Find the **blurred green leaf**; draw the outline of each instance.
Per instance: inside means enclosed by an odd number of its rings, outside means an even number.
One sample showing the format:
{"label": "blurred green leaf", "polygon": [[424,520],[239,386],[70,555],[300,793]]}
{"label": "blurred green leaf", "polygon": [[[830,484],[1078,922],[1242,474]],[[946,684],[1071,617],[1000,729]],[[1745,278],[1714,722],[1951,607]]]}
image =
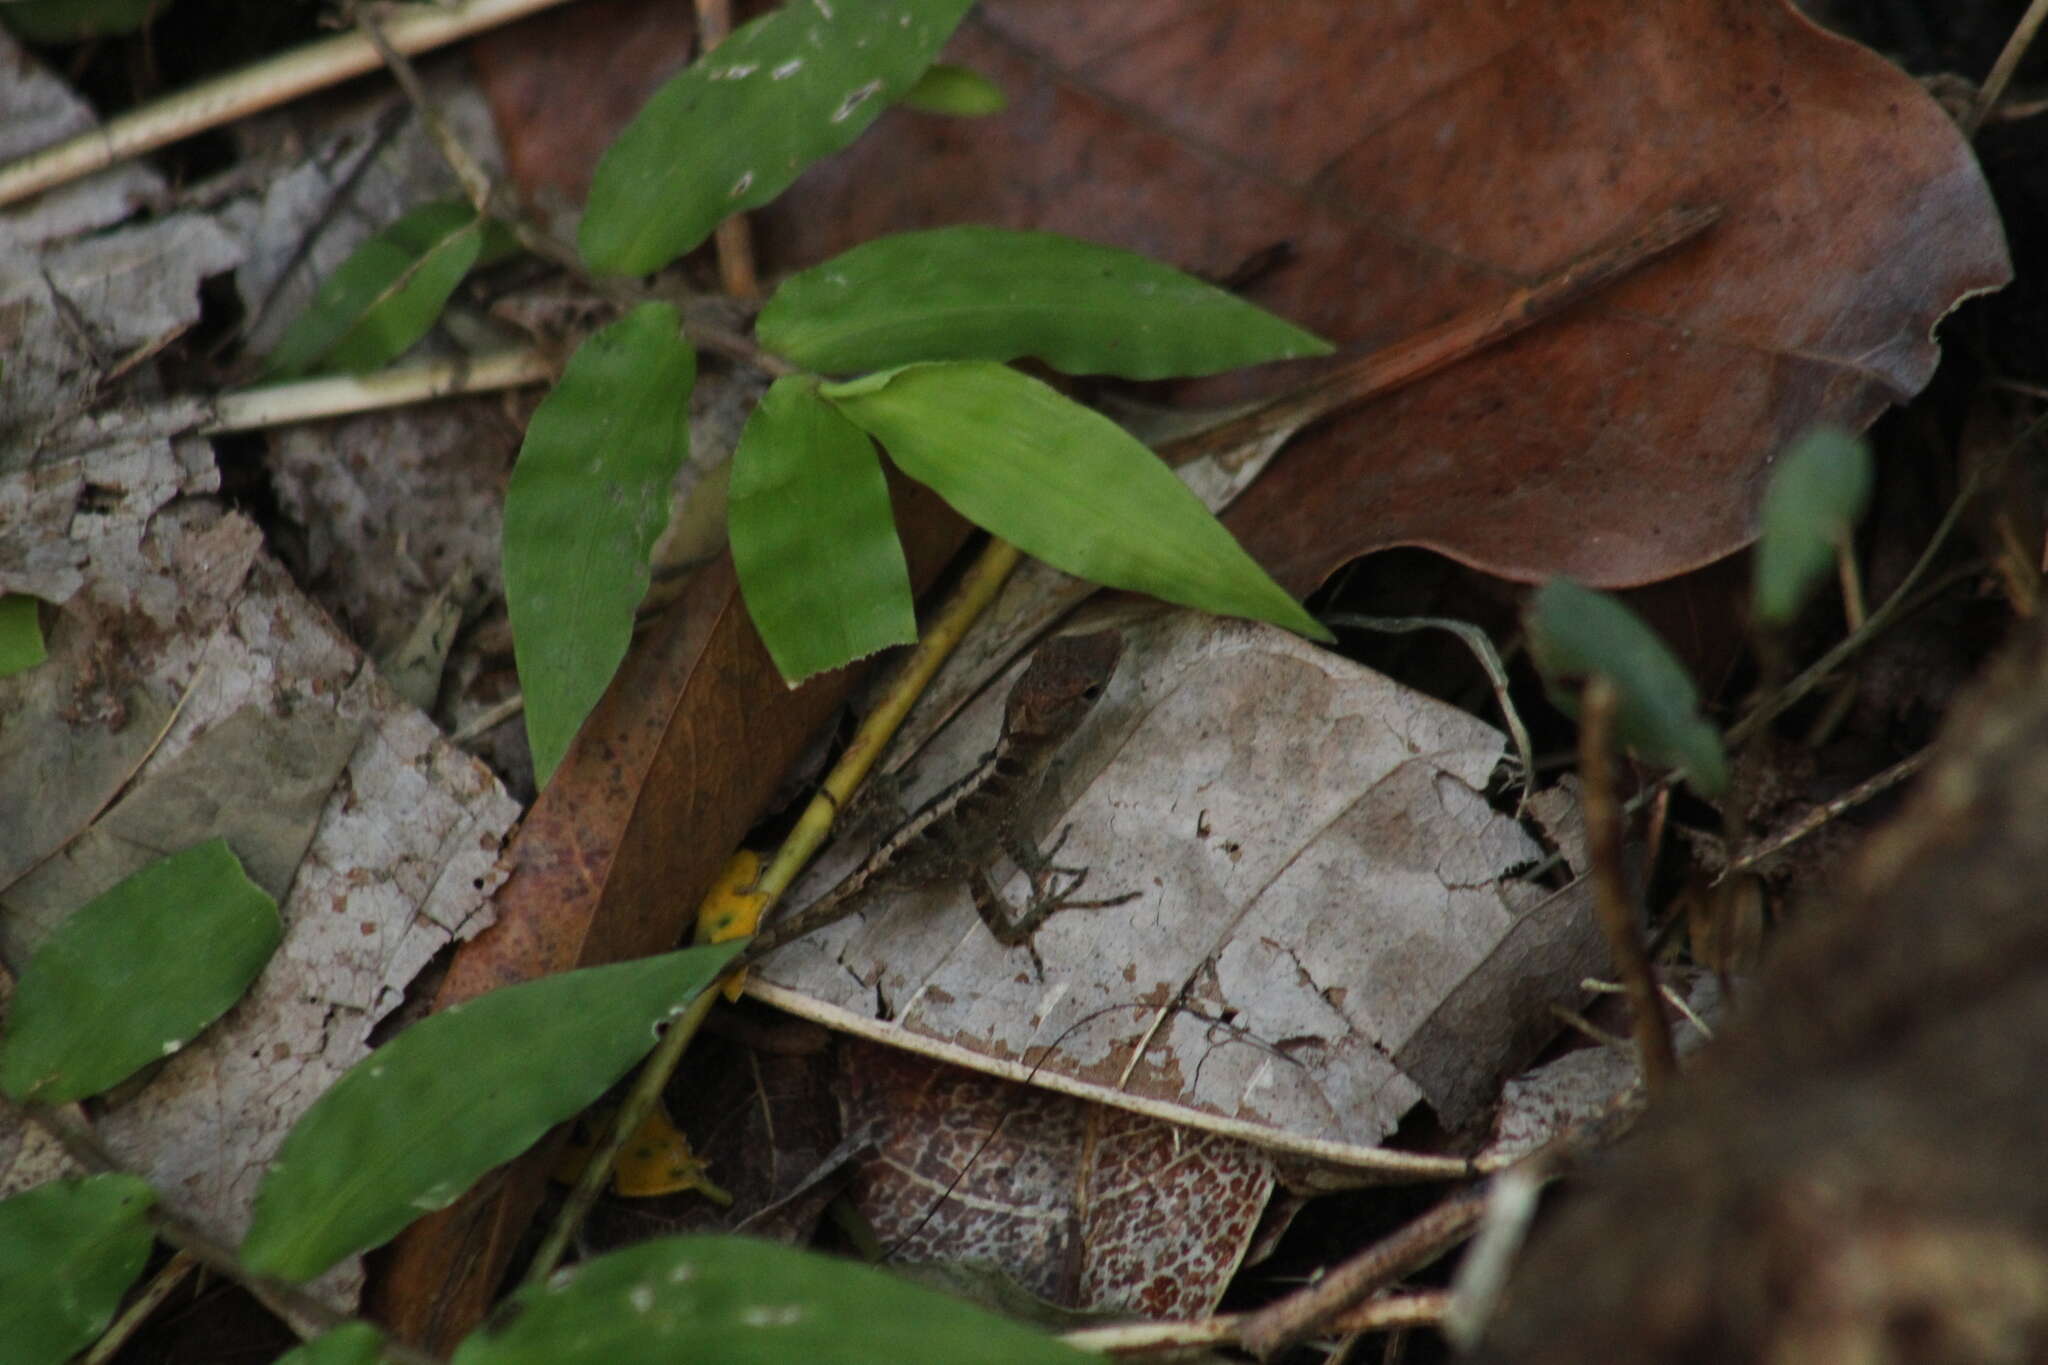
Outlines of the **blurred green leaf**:
{"label": "blurred green leaf", "polygon": [[1107,418],[1004,366],[987,362],[954,362],[915,366],[819,390],[850,419],[876,438],[903,472],[932,488],[966,518],[1069,574],[1211,612],[1265,620],[1316,639],[1334,638],[1257,565],[1213,516],[1155,455]]}
{"label": "blurred green leaf", "polygon": [[239,1000],[276,949],[282,933],[275,901],[249,879],[224,840],[216,838],[150,864],[63,920],[30,959],[15,989],[0,1052],[0,1089],[14,1099],[54,1105],[100,1093],[152,1062],[174,1053]]}
{"label": "blurred green leaf", "polygon": [[422,1214],[444,1207],[492,1168],[518,1155],[554,1125],[591,1103],[655,1044],[657,1026],[700,992],[739,946],[736,942],[562,974],[497,991],[425,1018],[354,1066],[304,1114],[287,1137],[261,1186],[240,1258],[250,1270],[295,1281],[310,1279],[349,1255],[383,1243]]}
{"label": "blurred green leaf", "polygon": [[1535,594],[1525,614],[1531,653],[1554,703],[1574,717],[1578,711],[1577,686],[1595,674],[1608,678],[1618,694],[1617,731],[1622,741],[1652,761],[1684,769],[1689,783],[1704,796],[1716,796],[1727,787],[1726,760],[1718,730],[1699,714],[1696,689],[1685,669],[1648,627],[1618,600],[1565,579],[1554,579]]}
{"label": "blurred green leaf", "polygon": [[956,117],[983,117],[1002,112],[1009,105],[1005,93],[992,80],[971,69],[946,63],[936,63],[927,69],[898,102],[904,106],[924,112]]}
{"label": "blurred green leaf", "polygon": [[1753,611],[1757,619],[1772,626],[1789,623],[1834,562],[1837,547],[1847,542],[1868,501],[1873,480],[1868,446],[1845,430],[1823,426],[1805,432],[1784,452],[1765,492],[1754,570]]}
{"label": "blurred green leaf", "polygon": [[170,0],[13,0],[0,4],[0,23],[28,42],[43,44],[65,44],[130,33],[144,26],[169,6]]}
{"label": "blurred green leaf", "polygon": [[729,540],[748,611],[783,676],[792,682],[917,637],[914,602],[881,463],[868,436],[817,395],[814,377],[778,378],[749,419],[733,457],[729,494]]}
{"label": "blurred green leaf", "polygon": [[40,665],[47,659],[46,641],[41,627],[39,599],[27,594],[0,594],[0,678],[9,677]]}
{"label": "blurred green leaf", "polygon": [[649,586],[649,554],[667,521],[672,483],[689,450],[688,412],[695,371],[695,353],[681,335],[679,314],[671,304],[648,303],[588,338],[571,359],[562,379],[534,414],[508,487],[503,529],[503,574],[537,782],[545,786],[583,721],[602,695],[630,644],[634,613]]}
{"label": "blurred green leaf", "polygon": [[942,1294],[913,1285],[866,1266],[742,1237],[681,1236],[657,1239],[583,1263],[565,1283],[520,1291],[501,1327],[483,1329],[461,1344],[450,1365],[663,1365],[685,1359],[703,1365],[771,1365],[798,1361],[826,1365],[987,1365],[1076,1365],[1101,1358]]}
{"label": "blurred green leaf", "polygon": [[279,1357],[272,1365],[376,1365],[382,1358],[383,1334],[366,1322],[357,1321],[345,1323]]}
{"label": "blurred green leaf", "polygon": [[759,316],[756,335],[764,347],[820,373],[843,373],[937,360],[1006,360],[1030,355],[1063,372],[1147,379],[1208,374],[1244,365],[1330,353],[1330,345],[1236,296],[1136,254],[1053,234],[968,226],[902,233],[867,242],[785,281]]}
{"label": "blurred green leaf", "polygon": [[124,1294],[143,1270],[154,1239],[146,1216],[156,1196],[144,1181],[126,1174],[103,1174],[82,1179],[53,1181],[0,1201],[0,1356],[10,1365],[60,1365],[98,1337],[111,1320]]}
{"label": "blurred green leaf", "polygon": [[798,0],[737,29],[727,40],[661,87],[608,149],[596,170],[578,240],[585,261],[598,273],[631,275],[651,273],[700,244],[726,216],[761,206],[777,197],[810,164],[851,144],[886,107],[914,85],[971,5],[971,0]]}
{"label": "blurred green leaf", "polygon": [[503,226],[479,218],[468,202],[455,200],[428,204],[414,210],[362,243],[321,286],[311,304],[289,327],[265,365],[264,379],[294,378],[312,373],[361,373],[381,367],[405,352],[434,325],[456,287],[472,268],[508,253],[513,245]]}

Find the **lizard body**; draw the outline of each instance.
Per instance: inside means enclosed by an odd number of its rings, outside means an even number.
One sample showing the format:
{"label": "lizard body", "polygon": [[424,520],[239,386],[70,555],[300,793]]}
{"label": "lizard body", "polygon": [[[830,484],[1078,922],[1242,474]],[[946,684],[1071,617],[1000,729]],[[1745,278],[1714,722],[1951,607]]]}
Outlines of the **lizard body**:
{"label": "lizard body", "polygon": [[[972,889],[977,910],[999,943],[1029,946],[1034,931],[1057,910],[1122,904],[1137,893],[1095,902],[1069,899],[1087,875],[1084,870],[1056,866],[1052,860],[1066,834],[1042,852],[1018,825],[1022,809],[1039,786],[1054,756],[1092,709],[1113,674],[1122,650],[1121,637],[1112,630],[1055,639],[1042,647],[1007,695],[1001,737],[970,771],[934,796],[879,844],[867,859],[821,898],[761,932],[728,965],[727,974],[738,971],[785,944],[852,914],[864,893],[882,886],[924,886],[966,880]],[[1030,905],[1013,916],[985,872],[998,854],[1006,854],[1032,881]],[[1053,880],[1062,873],[1072,879],[1055,890]]]}

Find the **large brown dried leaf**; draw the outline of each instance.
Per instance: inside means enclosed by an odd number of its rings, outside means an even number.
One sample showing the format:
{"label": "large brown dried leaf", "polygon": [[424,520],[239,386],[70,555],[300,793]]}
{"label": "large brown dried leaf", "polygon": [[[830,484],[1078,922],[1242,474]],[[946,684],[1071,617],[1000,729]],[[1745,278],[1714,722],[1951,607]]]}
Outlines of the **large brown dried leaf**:
{"label": "large brown dried leaf", "polygon": [[[1679,201],[1721,201],[1728,212],[1708,242],[1629,279],[1569,317],[1310,434],[1241,500],[1227,519],[1254,554],[1297,592],[1356,554],[1395,544],[1423,544],[1511,578],[1567,572],[1604,585],[1654,581],[1747,544],[1760,472],[1787,438],[1820,417],[1858,426],[1925,383],[1938,356],[1929,330],[1958,299],[2009,277],[1999,226],[1970,152],[1940,111],[1902,72],[1771,0],[1562,0],[1366,6],[1323,0],[1254,8],[1199,0],[989,0],[945,54],[993,75],[1013,99],[1006,115],[970,123],[894,111],[850,151],[815,170],[758,220],[771,268],[802,267],[883,231],[971,220],[1076,233],[1221,276],[1274,242],[1293,242],[1300,257],[1254,291],[1264,305],[1358,350],[1386,346],[1558,266],[1589,245]],[[526,183],[572,184],[579,172],[513,150]]]}

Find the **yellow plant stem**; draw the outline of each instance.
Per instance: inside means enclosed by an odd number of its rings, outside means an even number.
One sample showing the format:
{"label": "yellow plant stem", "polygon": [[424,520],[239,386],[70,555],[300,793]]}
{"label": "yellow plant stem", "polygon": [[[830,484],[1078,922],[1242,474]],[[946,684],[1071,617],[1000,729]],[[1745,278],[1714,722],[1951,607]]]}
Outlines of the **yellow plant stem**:
{"label": "yellow plant stem", "polygon": [[[759,913],[764,916],[824,843],[831,826],[871,770],[913,706],[975,619],[988,607],[1022,556],[1009,542],[992,538],[891,680],[880,703],[870,713],[752,891],[763,896]],[[626,1139],[652,1110],[717,996],[716,989],[707,989],[672,1023],[646,1062],[608,1131],[603,1144],[582,1172],[528,1272],[526,1284],[540,1285],[554,1272],[572,1236],[608,1178]]]}

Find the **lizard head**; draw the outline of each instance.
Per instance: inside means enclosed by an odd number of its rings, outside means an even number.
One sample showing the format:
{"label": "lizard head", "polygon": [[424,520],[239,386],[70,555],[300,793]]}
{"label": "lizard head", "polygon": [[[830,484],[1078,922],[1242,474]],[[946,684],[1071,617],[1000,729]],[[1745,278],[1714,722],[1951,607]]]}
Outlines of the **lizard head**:
{"label": "lizard head", "polygon": [[1112,629],[1082,635],[1055,638],[1041,647],[1011,690],[1005,712],[1005,733],[1014,741],[1059,741],[1072,731],[1100,697],[1113,674],[1124,646],[1120,634]]}

